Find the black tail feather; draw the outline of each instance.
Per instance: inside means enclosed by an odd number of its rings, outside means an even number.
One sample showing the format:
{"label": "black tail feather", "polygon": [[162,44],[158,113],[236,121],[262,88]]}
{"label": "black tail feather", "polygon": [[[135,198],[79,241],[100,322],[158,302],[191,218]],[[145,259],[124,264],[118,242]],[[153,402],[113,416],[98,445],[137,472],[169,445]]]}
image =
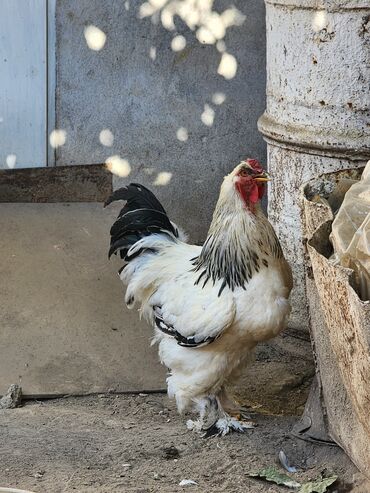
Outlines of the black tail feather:
{"label": "black tail feather", "polygon": [[[104,207],[115,201],[120,200],[125,200],[126,204],[121,210],[116,221],[113,225],[110,232],[111,238],[109,253],[109,257],[120,249],[121,258],[127,261],[132,260],[133,256],[128,259],[127,253],[131,246],[136,243],[139,239],[154,233],[166,233],[178,238],[178,232],[171,223],[164,209],[152,192],[140,184],[133,183],[117,190],[108,198],[104,205]],[[139,255],[142,251],[138,251],[135,256]]]}
{"label": "black tail feather", "polygon": [[122,213],[126,208],[131,211],[137,209],[146,208],[156,210],[165,214],[166,213],[162,205],[151,191],[142,185],[136,183],[132,183],[127,186],[116,190],[105,202],[104,207],[108,206],[111,203],[118,200],[122,200],[127,201],[126,205],[121,211],[119,216],[123,215]]}

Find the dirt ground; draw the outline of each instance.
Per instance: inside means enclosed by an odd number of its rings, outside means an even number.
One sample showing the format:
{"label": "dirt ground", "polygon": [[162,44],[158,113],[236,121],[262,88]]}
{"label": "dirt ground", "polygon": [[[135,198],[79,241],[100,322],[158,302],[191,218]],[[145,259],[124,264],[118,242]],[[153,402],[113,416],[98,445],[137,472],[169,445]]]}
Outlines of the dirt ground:
{"label": "dirt ground", "polygon": [[[232,434],[225,437],[204,439],[186,429],[184,417],[178,416],[173,403],[163,394],[144,395],[108,395],[63,398],[43,401],[29,401],[21,408],[0,411],[0,487],[24,488],[37,493],[99,492],[174,493],[182,491],[247,493],[277,492],[290,491],[286,488],[249,478],[247,472],[253,469],[277,464],[278,451],[284,450],[290,461],[304,470],[293,476],[297,479],[316,477],[323,471],[336,473],[340,479],[330,491],[342,492],[370,493],[370,487],[338,447],[313,445],[294,438],[289,433],[296,417],[252,414],[258,426],[244,434]],[[185,478],[196,481],[197,485],[182,487],[178,483]]]}

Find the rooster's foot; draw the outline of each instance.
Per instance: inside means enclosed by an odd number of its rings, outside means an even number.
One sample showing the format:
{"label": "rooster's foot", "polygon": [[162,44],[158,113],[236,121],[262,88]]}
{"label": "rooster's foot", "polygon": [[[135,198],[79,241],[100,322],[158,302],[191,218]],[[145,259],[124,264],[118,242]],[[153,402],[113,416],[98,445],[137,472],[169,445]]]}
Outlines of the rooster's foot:
{"label": "rooster's foot", "polygon": [[233,418],[234,418],[239,421],[245,421],[243,420],[250,421],[251,419],[251,417],[248,412],[248,409],[244,408],[245,407],[240,407],[239,410],[232,411],[228,411],[228,414]]}
{"label": "rooster's foot", "polygon": [[256,423],[252,421],[243,421],[228,415],[219,419],[210,427],[205,431],[204,438],[207,438],[213,436],[224,436],[229,433],[233,431],[240,432],[242,433],[249,429],[253,429],[256,425]]}
{"label": "rooster's foot", "polygon": [[199,419],[197,420],[193,420],[189,419],[186,423],[187,429],[190,430],[197,432],[201,432],[203,430],[204,432],[203,425],[203,420]]}

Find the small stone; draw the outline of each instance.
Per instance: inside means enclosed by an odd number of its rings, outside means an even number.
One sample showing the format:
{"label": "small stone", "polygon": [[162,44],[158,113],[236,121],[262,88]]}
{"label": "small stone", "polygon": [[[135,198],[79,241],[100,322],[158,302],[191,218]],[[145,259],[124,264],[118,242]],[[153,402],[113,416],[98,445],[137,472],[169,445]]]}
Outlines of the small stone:
{"label": "small stone", "polygon": [[20,406],[21,405],[22,395],[22,390],[20,386],[16,384],[11,384],[6,393],[0,400],[0,409],[12,409]]}

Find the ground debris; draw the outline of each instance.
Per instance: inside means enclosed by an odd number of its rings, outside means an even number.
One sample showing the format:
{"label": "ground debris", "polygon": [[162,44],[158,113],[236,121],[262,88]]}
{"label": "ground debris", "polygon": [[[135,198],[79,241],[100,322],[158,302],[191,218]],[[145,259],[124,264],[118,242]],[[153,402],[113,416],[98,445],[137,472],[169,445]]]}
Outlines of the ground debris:
{"label": "ground debris", "polygon": [[179,486],[186,486],[197,485],[198,483],[196,481],[188,479],[184,479],[179,482]]}
{"label": "ground debris", "polygon": [[289,465],[289,463],[286,455],[284,451],[282,449],[279,453],[279,460],[281,464],[284,468],[286,470],[290,473],[295,473],[297,472],[297,468],[293,466]]}
{"label": "ground debris", "polygon": [[308,482],[304,483],[301,487],[298,493],[324,493],[326,492],[328,487],[334,483],[337,479],[337,475],[334,475],[329,477],[323,478],[321,477],[315,480]]}
{"label": "ground debris", "polygon": [[283,485],[292,488],[298,488],[302,485],[296,481],[288,476],[284,473],[280,472],[276,467],[270,466],[257,471],[248,472],[248,476],[263,479],[270,482],[273,482],[278,485]]}
{"label": "ground debris", "polygon": [[320,476],[314,480],[302,483],[296,481],[290,477],[283,473],[273,466],[269,466],[258,471],[249,472],[248,476],[266,480],[267,481],[272,482],[278,485],[282,485],[292,489],[298,493],[325,493],[328,487],[332,485],[336,481],[338,477],[334,475],[326,477]]}
{"label": "ground debris", "polygon": [[20,407],[22,399],[22,390],[20,386],[16,384],[11,384],[6,393],[0,400],[0,409],[12,409],[18,407]]}

